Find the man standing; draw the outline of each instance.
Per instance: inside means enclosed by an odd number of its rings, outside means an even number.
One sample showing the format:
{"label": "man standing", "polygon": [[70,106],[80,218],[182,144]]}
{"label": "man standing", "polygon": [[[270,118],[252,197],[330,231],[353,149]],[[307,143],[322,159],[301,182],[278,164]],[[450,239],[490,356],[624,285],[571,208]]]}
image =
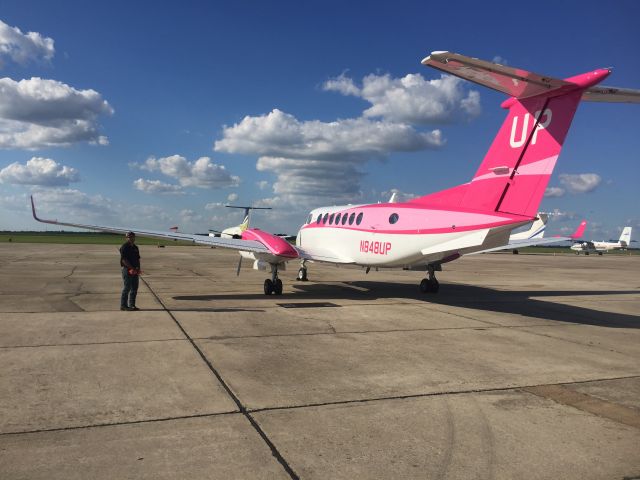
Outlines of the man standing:
{"label": "man standing", "polygon": [[127,240],[120,248],[120,252],[121,256],[120,261],[124,286],[121,295],[121,303],[120,310],[127,311],[131,311],[140,310],[135,306],[137,292],[139,283],[140,265],[140,257],[138,248],[135,244],[135,233],[130,231],[126,233]]}

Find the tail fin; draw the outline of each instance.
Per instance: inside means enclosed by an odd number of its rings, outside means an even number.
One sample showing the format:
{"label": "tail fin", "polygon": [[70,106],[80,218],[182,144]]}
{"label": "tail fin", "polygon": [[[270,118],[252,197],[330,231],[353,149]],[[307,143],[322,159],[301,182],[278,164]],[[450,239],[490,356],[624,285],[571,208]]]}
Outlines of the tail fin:
{"label": "tail fin", "polygon": [[625,226],[623,230],[621,235],[619,239],[619,243],[622,247],[626,247],[625,248],[629,246],[631,242],[631,237],[632,227],[628,226]]}
{"label": "tail fin", "polygon": [[611,72],[606,68],[562,80],[447,52],[435,52],[421,62],[426,65],[506,93],[512,96],[501,105],[510,111],[472,181],[463,185],[414,200],[421,203],[427,203],[487,211],[494,211],[530,217],[535,216],[578,105],[585,91],[605,78]]}
{"label": "tail fin", "polygon": [[570,235],[570,238],[574,240],[580,239],[583,235],[587,224],[587,220],[583,220],[572,235]]}
{"label": "tail fin", "polygon": [[538,213],[538,217],[532,224],[528,231],[513,234],[509,237],[509,241],[518,240],[525,240],[537,238],[543,238],[546,227],[546,224],[548,220],[548,214],[544,213]]}

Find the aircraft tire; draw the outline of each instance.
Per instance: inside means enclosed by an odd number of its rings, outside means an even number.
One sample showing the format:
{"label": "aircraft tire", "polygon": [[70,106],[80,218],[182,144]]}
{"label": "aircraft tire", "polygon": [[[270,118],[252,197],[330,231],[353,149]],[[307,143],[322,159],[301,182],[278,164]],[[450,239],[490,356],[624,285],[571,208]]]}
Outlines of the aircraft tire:
{"label": "aircraft tire", "polygon": [[307,269],[305,268],[300,268],[298,272],[297,279],[299,281],[306,281],[308,280],[307,275]]}
{"label": "aircraft tire", "polygon": [[421,293],[427,293],[431,291],[431,282],[427,279],[425,278],[420,282],[419,287]]}
{"label": "aircraft tire", "polygon": [[283,285],[281,280],[279,279],[277,279],[274,284],[273,286],[273,290],[276,296],[277,295],[282,295],[283,289]]}
{"label": "aircraft tire", "polygon": [[264,294],[267,295],[271,295],[274,291],[274,286],[273,282],[269,279],[266,279],[264,282]]}

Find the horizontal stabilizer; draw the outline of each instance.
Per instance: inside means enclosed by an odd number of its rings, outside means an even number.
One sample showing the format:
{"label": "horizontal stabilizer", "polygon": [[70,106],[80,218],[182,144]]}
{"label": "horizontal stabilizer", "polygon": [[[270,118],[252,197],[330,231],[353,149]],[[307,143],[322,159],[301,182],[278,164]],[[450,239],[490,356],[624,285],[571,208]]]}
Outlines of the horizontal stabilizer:
{"label": "horizontal stabilizer", "polygon": [[459,77],[482,85],[520,99],[526,98],[568,86],[572,83],[520,69],[506,66],[450,52],[432,52],[431,55],[422,60],[423,64]]}
{"label": "horizontal stabilizer", "polygon": [[582,97],[582,101],[621,103],[640,103],[640,90],[605,86],[594,86],[585,91]]}

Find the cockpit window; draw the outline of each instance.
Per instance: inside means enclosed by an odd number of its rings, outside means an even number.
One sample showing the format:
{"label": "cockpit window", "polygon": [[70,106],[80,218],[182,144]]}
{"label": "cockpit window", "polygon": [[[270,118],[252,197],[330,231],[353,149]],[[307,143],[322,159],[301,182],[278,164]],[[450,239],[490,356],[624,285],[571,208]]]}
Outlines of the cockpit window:
{"label": "cockpit window", "polygon": [[328,219],[329,215],[328,213],[325,213],[322,221],[323,224],[327,224],[326,223]]}
{"label": "cockpit window", "polygon": [[399,219],[399,215],[396,213],[392,213],[389,218],[389,223],[392,224],[396,224]]}
{"label": "cockpit window", "polygon": [[349,225],[352,225],[355,219],[355,212],[352,212],[349,217]]}
{"label": "cockpit window", "polygon": [[341,217],[341,213],[338,213],[335,218],[335,223],[337,226],[340,222]]}
{"label": "cockpit window", "polygon": [[342,217],[341,224],[344,225],[346,224],[348,217],[347,213],[345,213]]}
{"label": "cockpit window", "polygon": [[333,223],[335,214],[332,213],[329,218],[329,224],[332,225]]}
{"label": "cockpit window", "polygon": [[309,224],[312,222],[312,214],[309,214],[309,215],[307,219],[306,223]]}
{"label": "cockpit window", "polygon": [[361,224],[363,217],[363,212],[360,212],[357,216],[356,220],[356,224],[359,225]]}
{"label": "cockpit window", "polygon": [[321,223],[322,217],[322,213],[319,213],[317,219],[316,223],[319,224]]}

